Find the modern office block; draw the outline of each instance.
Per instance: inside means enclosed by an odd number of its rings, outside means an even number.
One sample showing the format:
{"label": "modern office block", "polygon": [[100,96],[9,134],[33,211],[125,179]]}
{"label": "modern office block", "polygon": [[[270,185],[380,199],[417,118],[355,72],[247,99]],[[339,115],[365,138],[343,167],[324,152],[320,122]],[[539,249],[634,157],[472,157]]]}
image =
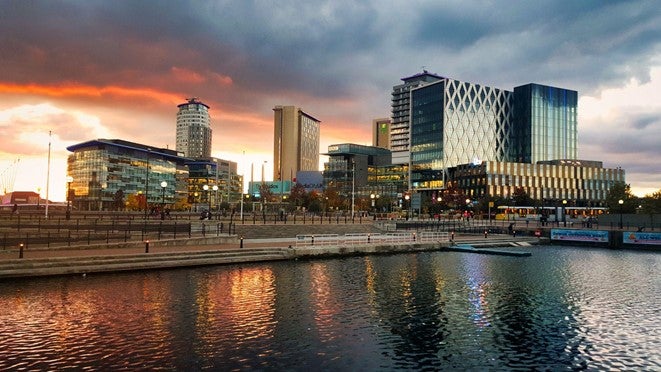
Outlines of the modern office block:
{"label": "modern office block", "polygon": [[319,169],[320,121],[298,107],[292,106],[275,106],[274,111],[274,169],[273,180],[291,180],[296,177],[297,171],[314,171]]}
{"label": "modern office block", "polygon": [[602,162],[566,159],[542,162],[534,164],[526,163],[486,161],[476,164],[470,163],[460,165],[451,170],[451,177],[470,199],[478,199],[487,196],[500,196],[506,199],[513,197],[516,190],[520,188],[528,194],[533,199],[546,202],[548,205],[557,204],[562,200],[571,201],[572,205],[581,206],[598,206],[605,200],[609,190],[617,182],[625,182],[625,171],[620,168],[604,168]]}
{"label": "modern office block", "polygon": [[424,70],[424,72],[400,79],[405,83],[393,87],[391,102],[392,112],[391,124],[390,145],[394,164],[409,164],[410,126],[411,103],[410,96],[410,91],[415,88],[443,79],[442,77]]}
{"label": "modern office block", "polygon": [[411,170],[410,181],[412,189],[439,189],[444,187],[445,169],[461,164],[483,160],[496,161],[507,161],[511,132],[511,113],[512,92],[451,79],[445,79],[411,90],[411,137],[410,158]]}
{"label": "modern office block", "polygon": [[[66,147],[71,153],[67,161],[67,174],[72,180],[69,186],[74,196],[72,202],[75,208],[81,210],[124,210],[125,206],[117,203],[123,198],[133,194],[143,207],[150,205],[171,204],[186,198],[187,192],[188,169],[185,164],[187,159],[180,156],[174,150],[158,148],[116,139],[97,139]],[[160,186],[162,182],[167,183],[165,187]]]}
{"label": "modern office block", "polygon": [[519,162],[530,163],[558,159],[577,159],[577,107],[578,95],[576,91],[530,83],[514,88],[513,139],[511,146],[511,159]]}

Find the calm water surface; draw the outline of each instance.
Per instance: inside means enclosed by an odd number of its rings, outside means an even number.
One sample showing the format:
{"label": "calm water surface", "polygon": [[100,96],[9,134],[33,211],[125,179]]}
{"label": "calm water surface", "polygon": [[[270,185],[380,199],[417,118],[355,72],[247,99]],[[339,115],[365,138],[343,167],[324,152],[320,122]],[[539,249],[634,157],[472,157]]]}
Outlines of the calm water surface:
{"label": "calm water surface", "polygon": [[115,274],[105,274],[0,282],[0,370],[124,369],[209,370],[424,370],[540,370],[661,370],[661,255],[655,253],[560,247],[529,247],[533,257],[522,258],[448,252],[284,262]]}

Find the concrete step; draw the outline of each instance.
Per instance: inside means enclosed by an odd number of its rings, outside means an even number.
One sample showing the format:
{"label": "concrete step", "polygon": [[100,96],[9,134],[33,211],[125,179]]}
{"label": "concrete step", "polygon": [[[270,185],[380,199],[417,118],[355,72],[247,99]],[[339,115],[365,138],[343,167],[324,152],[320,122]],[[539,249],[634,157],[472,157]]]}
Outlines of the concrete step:
{"label": "concrete step", "polygon": [[32,276],[59,275],[134,270],[209,265],[243,262],[255,262],[260,261],[283,260],[289,258],[288,250],[284,248],[280,249],[258,249],[194,252],[186,252],[155,254],[149,253],[134,255],[80,257],[64,257],[44,259],[14,259],[0,263],[0,278]]}

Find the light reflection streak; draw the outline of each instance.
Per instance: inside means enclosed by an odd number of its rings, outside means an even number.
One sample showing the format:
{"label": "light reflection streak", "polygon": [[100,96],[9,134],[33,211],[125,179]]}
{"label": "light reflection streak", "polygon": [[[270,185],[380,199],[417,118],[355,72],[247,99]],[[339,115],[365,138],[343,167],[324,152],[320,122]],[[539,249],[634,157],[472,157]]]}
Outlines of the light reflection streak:
{"label": "light reflection streak", "polygon": [[311,266],[311,276],[312,280],[311,287],[311,301],[315,315],[314,317],[319,335],[320,341],[327,342],[334,340],[341,326],[336,320],[336,317],[341,311],[339,303],[335,301],[338,296],[335,296],[332,291],[332,285],[329,278],[327,265],[320,263],[316,263]]}
{"label": "light reflection streak", "polygon": [[486,278],[487,274],[485,273],[484,260],[470,255],[464,262],[469,275],[467,279],[468,293],[468,300],[472,307],[470,316],[472,320],[478,327],[482,328],[489,327],[491,324],[489,320],[490,316],[490,310],[487,298],[488,291],[490,286]]}

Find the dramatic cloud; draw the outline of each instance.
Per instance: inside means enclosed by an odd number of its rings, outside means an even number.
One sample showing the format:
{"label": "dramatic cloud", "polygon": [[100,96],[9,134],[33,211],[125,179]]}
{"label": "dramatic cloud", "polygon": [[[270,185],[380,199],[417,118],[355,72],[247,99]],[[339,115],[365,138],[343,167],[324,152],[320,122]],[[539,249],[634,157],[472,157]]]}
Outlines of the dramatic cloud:
{"label": "dramatic cloud", "polygon": [[[322,149],[335,142],[371,143],[370,124],[373,118],[390,116],[390,90],[401,78],[418,72],[423,68],[440,75],[510,90],[517,85],[534,82],[577,90],[581,96],[579,151],[582,157],[604,161],[606,167],[621,166],[627,170],[627,182],[644,191],[661,188],[659,167],[659,104],[638,96],[640,103],[622,104],[624,97],[642,89],[658,89],[650,95],[658,100],[661,60],[661,14],[657,1],[442,1],[297,1],[285,0],[278,2],[217,0],[200,2],[160,1],[121,2],[96,0],[78,1],[5,1],[0,12],[0,112],[12,118],[0,122],[0,130],[6,139],[0,152],[5,162],[17,157],[31,157],[48,143],[34,133],[51,131],[64,140],[52,147],[60,160],[67,156],[63,145],[101,137],[120,138],[161,147],[174,147],[176,105],[194,96],[211,106],[214,155],[241,162],[261,163],[272,160],[272,108],[276,105],[298,105],[322,121]],[[34,119],[25,112],[25,107],[51,107],[54,111]],[[620,92],[620,100],[607,101],[608,92]]]}

